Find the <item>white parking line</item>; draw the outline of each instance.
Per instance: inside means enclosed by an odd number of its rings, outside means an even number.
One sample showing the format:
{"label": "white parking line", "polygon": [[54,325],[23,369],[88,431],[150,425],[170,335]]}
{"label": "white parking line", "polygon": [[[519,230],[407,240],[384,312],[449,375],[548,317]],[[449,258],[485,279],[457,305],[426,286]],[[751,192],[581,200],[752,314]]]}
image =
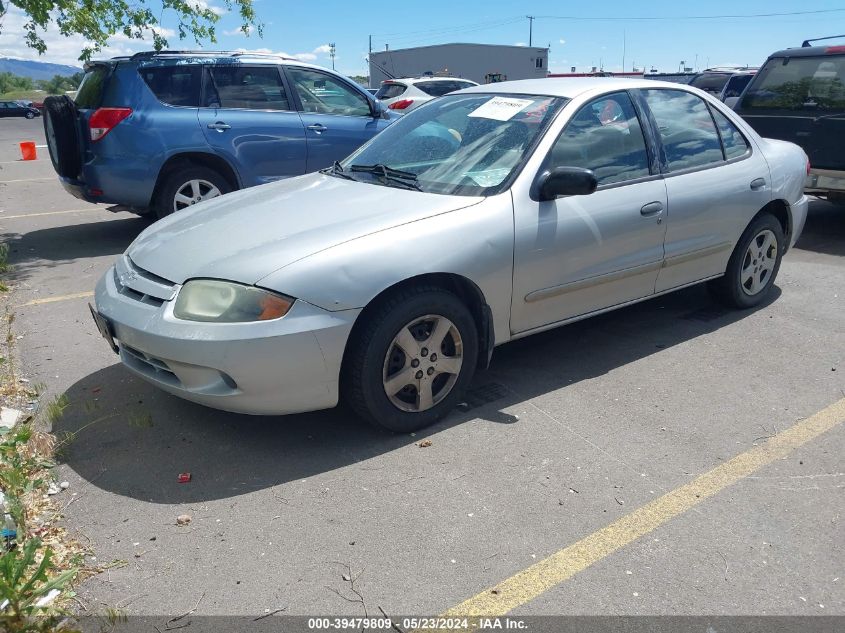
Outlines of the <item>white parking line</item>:
{"label": "white parking line", "polygon": [[87,207],[89,208],[80,209],[57,211],[46,212],[5,216],[0,213],[0,222],[7,220],[27,218],[32,218],[42,216],[76,213],[99,210],[106,210],[99,207]]}
{"label": "white parking line", "polygon": [[40,178],[18,179],[0,181],[0,184],[6,184],[24,182],[32,182],[47,181],[54,180],[56,177],[44,177]]}

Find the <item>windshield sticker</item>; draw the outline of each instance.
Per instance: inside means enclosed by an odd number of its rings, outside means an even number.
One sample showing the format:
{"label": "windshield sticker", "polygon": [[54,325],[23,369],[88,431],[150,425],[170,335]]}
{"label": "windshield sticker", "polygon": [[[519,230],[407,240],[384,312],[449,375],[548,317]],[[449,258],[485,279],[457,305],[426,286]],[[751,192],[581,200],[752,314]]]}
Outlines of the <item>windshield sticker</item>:
{"label": "windshield sticker", "polygon": [[529,99],[520,99],[500,97],[493,97],[477,108],[467,116],[472,117],[476,117],[502,121],[508,121],[528,106],[535,102]]}

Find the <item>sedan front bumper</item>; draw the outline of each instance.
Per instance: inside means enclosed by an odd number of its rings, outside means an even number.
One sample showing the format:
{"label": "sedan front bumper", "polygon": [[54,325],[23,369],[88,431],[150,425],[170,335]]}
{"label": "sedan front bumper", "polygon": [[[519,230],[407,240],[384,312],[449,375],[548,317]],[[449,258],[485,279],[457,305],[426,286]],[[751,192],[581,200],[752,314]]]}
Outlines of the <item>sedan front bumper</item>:
{"label": "sedan front bumper", "polygon": [[112,266],[98,283],[95,295],[96,309],[111,325],[122,363],[135,374],[174,395],[218,409],[247,414],[286,414],[329,408],[337,404],[340,366],[346,342],[359,310],[329,312],[298,299],[287,315],[280,319],[246,323],[204,323],[181,320],[173,316],[173,300],[161,301],[120,286]]}

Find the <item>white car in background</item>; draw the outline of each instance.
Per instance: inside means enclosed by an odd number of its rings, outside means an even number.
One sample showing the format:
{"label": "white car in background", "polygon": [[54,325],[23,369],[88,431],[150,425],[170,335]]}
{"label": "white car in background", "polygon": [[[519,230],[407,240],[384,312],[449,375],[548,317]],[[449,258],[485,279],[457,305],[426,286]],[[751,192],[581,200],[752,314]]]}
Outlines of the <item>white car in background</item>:
{"label": "white car in background", "polygon": [[392,111],[403,114],[433,99],[454,91],[479,85],[471,80],[457,78],[424,76],[419,78],[411,78],[393,79],[384,81],[375,96]]}

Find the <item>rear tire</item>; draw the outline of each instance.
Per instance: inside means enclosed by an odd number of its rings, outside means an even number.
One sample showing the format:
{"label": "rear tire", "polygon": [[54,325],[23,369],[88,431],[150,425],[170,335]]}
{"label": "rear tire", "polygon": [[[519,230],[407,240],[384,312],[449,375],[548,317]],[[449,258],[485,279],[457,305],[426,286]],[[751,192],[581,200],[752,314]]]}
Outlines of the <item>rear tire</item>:
{"label": "rear tire", "polygon": [[478,354],[478,333],[472,314],[457,296],[440,288],[431,286],[417,286],[400,290],[382,301],[365,315],[361,327],[350,341],[345,359],[341,385],[345,402],[363,419],[379,427],[398,433],[406,433],[431,425],[445,416],[459,401],[474,375]]}
{"label": "rear tire", "polygon": [[30,120],[34,118],[34,113],[30,111],[28,111],[27,113],[26,111],[25,117]]}
{"label": "rear tire", "polygon": [[81,154],[78,135],[78,117],[75,102],[65,95],[47,97],[44,102],[43,118],[46,138],[51,161],[55,170],[60,176],[74,179],[78,177],[81,167]]}
{"label": "rear tire", "polygon": [[188,164],[177,168],[167,175],[159,193],[155,206],[155,211],[159,218],[165,217],[175,212],[180,211],[202,201],[232,192],[233,188],[227,179],[218,172],[208,167],[197,165]]}
{"label": "rear tire", "polygon": [[764,213],[754,219],[741,236],[731,256],[724,276],[707,284],[713,295],[721,302],[731,307],[746,309],[756,306],[765,300],[769,294],[779,270],[785,245],[785,238],[781,224],[772,214]]}

